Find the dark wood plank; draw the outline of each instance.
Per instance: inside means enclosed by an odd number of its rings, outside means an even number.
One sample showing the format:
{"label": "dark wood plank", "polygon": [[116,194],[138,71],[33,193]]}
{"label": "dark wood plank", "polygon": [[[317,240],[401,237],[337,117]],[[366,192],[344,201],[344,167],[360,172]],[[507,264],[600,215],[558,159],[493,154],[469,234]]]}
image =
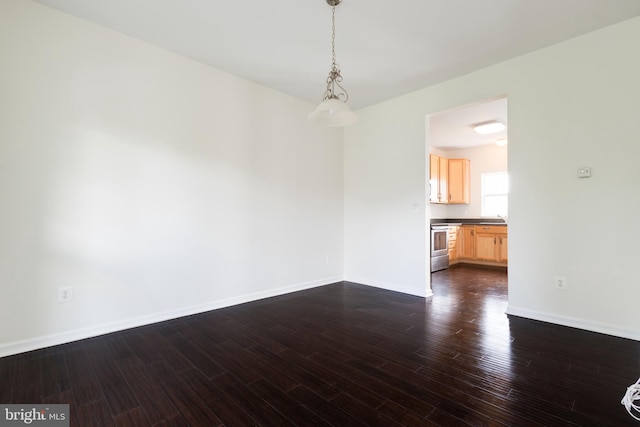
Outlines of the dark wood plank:
{"label": "dark wood plank", "polygon": [[176,349],[198,369],[203,372],[206,376],[210,378],[225,372],[225,370],[209,356],[210,353],[205,348],[204,353],[202,350],[179,334],[175,334],[165,338],[176,348]]}
{"label": "dark wood plank", "polygon": [[142,427],[151,426],[143,411],[139,407],[132,410],[121,414],[117,416],[113,417],[115,427]]}
{"label": "dark wood plank", "polygon": [[216,377],[212,381],[221,391],[243,407],[250,408],[249,412],[252,418],[260,425],[294,426],[284,415],[278,412],[271,406],[262,399],[256,395],[239,381],[230,374],[224,374]]}
{"label": "dark wood plank", "polygon": [[108,361],[101,364],[96,373],[101,389],[110,408],[112,415],[115,416],[128,412],[140,406],[134,395],[132,390],[114,361]]}
{"label": "dark wood plank", "polygon": [[312,411],[332,425],[349,426],[366,426],[366,424],[355,418],[331,402],[322,398],[304,386],[298,386],[287,393],[304,406]]}
{"label": "dark wood plank", "polygon": [[289,362],[286,356],[283,357],[283,353],[277,354],[270,353],[267,349],[257,348],[252,350],[257,353],[277,370],[297,384],[305,384],[316,393],[320,395],[323,399],[328,400],[338,395],[340,391],[338,388],[328,383],[321,377],[315,375],[306,368],[306,364],[293,364]]}
{"label": "dark wood plank", "polygon": [[[340,374],[329,366],[324,365],[314,358],[306,358],[299,354],[293,350],[287,350],[278,354],[286,363],[287,366],[293,365],[297,366],[301,366],[312,375],[326,383],[334,387],[335,390],[340,390],[340,393],[347,393],[358,398],[360,400],[371,407],[375,408],[382,404],[387,398],[377,393],[376,390]],[[254,351],[258,351],[257,347]]]}
{"label": "dark wood plank", "polygon": [[331,399],[331,403],[332,403],[353,417],[361,421],[368,426],[391,427],[398,427],[404,425],[396,420],[388,417],[377,411],[377,407],[373,407],[368,405],[349,394],[344,392]]}
{"label": "dark wood plank", "polygon": [[[155,424],[154,423],[154,427],[194,427],[189,424],[179,415],[175,415],[175,416],[169,418],[159,423]],[[208,425],[215,426],[217,425],[216,424],[210,424]]]}
{"label": "dark wood plank", "polygon": [[[237,355],[227,351],[212,338],[197,331],[192,330],[186,337],[192,345],[196,347],[203,353],[211,354],[215,360],[215,363],[219,366],[224,366],[225,370],[232,372],[245,384],[261,379],[260,374],[257,374],[253,368],[253,363],[247,364],[242,362],[241,358],[238,358]],[[214,376],[208,373],[209,377],[217,376],[217,371]]]}
{"label": "dark wood plank", "polygon": [[249,385],[249,389],[254,393],[272,406],[279,412],[287,417],[294,425],[319,426],[331,425],[329,423],[291,397],[287,394],[282,392],[264,380],[261,380]]}
{"label": "dark wood plank", "polygon": [[69,373],[66,365],[62,348],[58,348],[49,350],[40,360],[40,375],[42,379],[42,393],[44,397],[62,392],[70,389],[69,378]]}
{"label": "dark wood plank", "polygon": [[150,423],[154,424],[176,415],[177,411],[160,386],[151,376],[145,365],[135,357],[117,360],[116,364],[119,368],[128,385]]}
{"label": "dark wood plank", "polygon": [[4,403],[12,402],[12,396],[13,382],[15,377],[15,373],[17,356],[11,356],[0,360],[0,402],[6,402]]}
{"label": "dark wood plank", "polygon": [[69,390],[65,391],[56,395],[51,395],[46,398],[44,398],[42,403],[47,404],[69,404],[69,423],[70,427],[81,427],[78,421],[77,416],[77,412],[75,407],[73,393]]}
{"label": "dark wood plank", "polygon": [[228,341],[219,345],[229,353],[234,355],[240,364],[244,364],[248,366],[252,366],[259,377],[263,378],[283,391],[286,392],[299,385],[299,381],[289,375],[288,369],[283,369],[283,364],[273,364],[269,357],[273,352],[268,349],[258,345],[250,349],[246,349],[232,341]]}
{"label": "dark wood plank", "polygon": [[150,373],[179,412],[184,420],[191,425],[218,425],[219,421],[215,415],[205,403],[202,399],[200,395],[172,370],[167,363],[158,363],[148,367]]}
{"label": "dark wood plank", "polygon": [[74,415],[77,419],[78,425],[84,427],[109,427],[114,426],[114,423],[108,407],[104,400],[98,400],[83,406],[75,408]]}
{"label": "dark wood plank", "polygon": [[[399,404],[389,400],[384,403],[378,408],[378,412],[383,416],[386,416],[395,420],[406,426],[441,426],[435,422],[420,416]],[[464,425],[460,421],[458,425]]]}
{"label": "dark wood plank", "polygon": [[41,379],[40,360],[43,356],[42,352],[35,351],[35,352],[26,353],[16,356],[14,374],[13,387],[17,388],[32,384],[41,384]]}
{"label": "dark wood plank", "polygon": [[24,404],[29,403],[41,403],[42,399],[41,383],[36,383],[34,384],[27,384],[23,386],[13,387],[15,388],[12,390],[11,401],[2,403]]}
{"label": "dark wood plank", "polygon": [[252,410],[236,401],[225,393],[212,381],[207,378],[199,371],[194,370],[184,373],[185,380],[190,386],[202,399],[206,401],[208,407],[216,416],[215,422],[210,425],[236,425],[241,426],[245,425],[249,426],[258,425],[257,421],[247,413]]}

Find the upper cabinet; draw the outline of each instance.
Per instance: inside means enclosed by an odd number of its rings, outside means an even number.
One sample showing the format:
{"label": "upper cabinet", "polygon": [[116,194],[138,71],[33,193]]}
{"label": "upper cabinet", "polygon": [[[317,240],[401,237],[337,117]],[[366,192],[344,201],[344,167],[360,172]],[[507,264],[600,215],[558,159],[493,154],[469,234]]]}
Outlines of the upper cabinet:
{"label": "upper cabinet", "polygon": [[468,204],[470,201],[470,176],[469,178],[470,162],[468,159],[448,159],[448,187],[449,195],[448,204]]}
{"label": "upper cabinet", "polygon": [[430,203],[447,203],[448,195],[448,159],[436,155],[430,154]]}
{"label": "upper cabinet", "polygon": [[469,195],[470,181],[469,175],[470,163],[469,159],[448,159],[430,153],[430,197],[429,199],[431,203],[451,204],[468,204],[470,199]]}

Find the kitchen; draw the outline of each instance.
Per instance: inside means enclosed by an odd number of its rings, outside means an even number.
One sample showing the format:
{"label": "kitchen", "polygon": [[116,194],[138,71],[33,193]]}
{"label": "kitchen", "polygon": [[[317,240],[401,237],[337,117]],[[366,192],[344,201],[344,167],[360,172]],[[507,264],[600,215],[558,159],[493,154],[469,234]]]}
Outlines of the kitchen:
{"label": "kitchen", "polygon": [[429,122],[430,205],[431,273],[458,264],[482,265],[506,269],[508,262],[507,200],[508,186],[507,163],[507,97],[503,97],[431,115]]}

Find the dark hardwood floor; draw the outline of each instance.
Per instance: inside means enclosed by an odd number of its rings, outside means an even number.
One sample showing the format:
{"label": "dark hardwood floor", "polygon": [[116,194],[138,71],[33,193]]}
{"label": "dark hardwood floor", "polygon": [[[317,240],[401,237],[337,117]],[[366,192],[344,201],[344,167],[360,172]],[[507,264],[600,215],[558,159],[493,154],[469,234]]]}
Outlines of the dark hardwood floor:
{"label": "dark hardwood floor", "polygon": [[434,297],[428,300],[350,283],[341,283],[0,359],[0,403],[70,403],[72,426],[250,426],[254,425],[417,426],[639,426],[619,403],[625,391],[640,375],[640,342],[627,340],[505,315],[507,288],[505,271],[464,267],[432,274]]}

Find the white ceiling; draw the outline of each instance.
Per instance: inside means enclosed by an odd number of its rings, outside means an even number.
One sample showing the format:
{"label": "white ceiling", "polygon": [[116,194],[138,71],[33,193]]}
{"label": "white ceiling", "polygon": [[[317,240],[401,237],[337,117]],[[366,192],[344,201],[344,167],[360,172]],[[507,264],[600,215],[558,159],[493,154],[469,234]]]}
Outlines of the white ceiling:
{"label": "white ceiling", "polygon": [[[511,58],[608,25],[640,15],[640,0],[411,0],[393,1],[371,0],[344,0],[336,9],[336,50],[352,108],[357,109]],[[36,0],[42,3],[146,41],[241,77],[315,103],[320,101],[331,62],[330,39],[331,9],[324,0],[242,0]]]}
{"label": "white ceiling", "polygon": [[464,148],[491,144],[495,144],[497,139],[507,138],[508,129],[506,129],[500,132],[486,135],[480,135],[473,130],[473,125],[489,121],[497,121],[502,123],[508,128],[507,111],[507,98],[500,98],[457,108],[429,116],[429,142],[430,146],[443,149]]}

